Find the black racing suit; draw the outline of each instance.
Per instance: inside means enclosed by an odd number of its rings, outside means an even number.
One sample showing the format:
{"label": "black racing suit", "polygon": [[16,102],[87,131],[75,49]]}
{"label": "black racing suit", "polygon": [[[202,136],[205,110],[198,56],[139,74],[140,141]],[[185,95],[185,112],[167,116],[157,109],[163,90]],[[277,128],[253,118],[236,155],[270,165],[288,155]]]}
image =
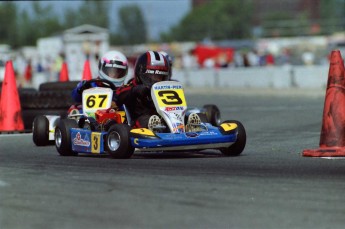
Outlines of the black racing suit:
{"label": "black racing suit", "polygon": [[136,80],[134,79],[127,84],[120,87],[116,90],[117,100],[117,105],[120,106],[125,105],[129,112],[132,122],[130,125],[139,128],[147,128],[149,119],[152,115],[157,114],[150,94],[150,87],[141,84],[137,84]]}

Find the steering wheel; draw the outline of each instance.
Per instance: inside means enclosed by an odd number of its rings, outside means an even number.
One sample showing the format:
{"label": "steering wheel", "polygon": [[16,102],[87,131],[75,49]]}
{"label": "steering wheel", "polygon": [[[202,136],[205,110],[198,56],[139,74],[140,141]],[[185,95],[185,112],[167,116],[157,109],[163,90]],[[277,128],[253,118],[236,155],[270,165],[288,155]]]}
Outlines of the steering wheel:
{"label": "steering wheel", "polygon": [[88,81],[87,81],[81,86],[80,91],[83,92],[81,91],[91,88],[92,86],[93,88],[92,83],[96,83],[98,85],[96,86],[110,88],[113,90],[114,90],[118,89],[116,87],[111,81],[104,79],[96,78],[98,79],[92,79]]}

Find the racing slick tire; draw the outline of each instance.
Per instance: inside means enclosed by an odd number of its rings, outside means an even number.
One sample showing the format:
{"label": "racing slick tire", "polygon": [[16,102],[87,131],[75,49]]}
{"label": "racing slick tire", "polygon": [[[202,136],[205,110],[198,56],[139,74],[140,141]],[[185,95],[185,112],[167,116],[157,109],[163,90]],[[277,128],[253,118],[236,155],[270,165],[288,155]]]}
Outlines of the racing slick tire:
{"label": "racing slick tire", "polygon": [[71,92],[77,85],[80,81],[67,81],[63,82],[57,81],[59,82],[48,82],[40,84],[39,89],[37,90],[42,91],[67,91]]}
{"label": "racing slick tire", "polygon": [[74,102],[71,96],[71,92],[69,91],[39,91],[35,92],[25,91],[21,91],[21,93],[19,94],[21,106],[22,110],[35,109],[65,109],[67,110],[70,106],[74,104]]}
{"label": "racing slick tire", "polygon": [[236,142],[234,143],[230,146],[226,148],[222,148],[221,151],[223,155],[228,156],[237,156],[241,154],[245,147],[246,143],[246,132],[244,127],[241,122],[234,120],[228,120],[223,122],[224,123],[236,123],[238,127],[238,133]]}
{"label": "racing slick tire", "polygon": [[55,129],[55,145],[57,150],[61,156],[76,156],[79,154],[78,153],[72,150],[72,145],[70,132],[70,128],[78,128],[78,125],[75,119],[61,119],[58,123]]}
{"label": "racing slick tire", "polygon": [[[26,110],[22,110],[22,116],[24,124],[24,129],[29,132],[32,132],[33,130],[33,123],[36,117],[39,116],[53,115],[57,115],[63,118],[67,118],[67,114],[66,109],[28,109]],[[54,144],[54,143],[55,142],[51,143]]]}
{"label": "racing slick tire", "polygon": [[53,142],[51,141],[49,141],[49,122],[45,115],[38,115],[40,116],[36,116],[33,122],[32,126],[33,138],[33,142],[34,142],[36,146],[44,146],[48,145]]}
{"label": "racing slick tire", "polygon": [[105,147],[111,157],[119,159],[126,159],[130,158],[133,154],[134,152],[134,148],[131,144],[129,135],[130,131],[130,127],[128,125],[124,124],[114,124],[109,128],[105,143]]}
{"label": "racing slick tire", "polygon": [[221,123],[221,117],[219,108],[215,105],[211,104],[207,104],[202,107],[205,109],[205,113],[208,121],[209,122],[214,126],[219,126]]}

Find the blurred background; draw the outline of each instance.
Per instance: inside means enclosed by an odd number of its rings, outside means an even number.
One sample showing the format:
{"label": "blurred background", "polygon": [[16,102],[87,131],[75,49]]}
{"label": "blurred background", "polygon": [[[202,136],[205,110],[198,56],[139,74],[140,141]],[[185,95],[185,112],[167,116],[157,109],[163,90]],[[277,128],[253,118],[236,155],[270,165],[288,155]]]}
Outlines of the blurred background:
{"label": "blurred background", "polygon": [[[338,49],[345,55],[345,0],[174,0],[160,0],[101,1],[87,0],[83,1],[0,1],[0,82],[4,75],[4,63],[8,60],[13,60],[18,86],[23,87],[36,86],[41,83],[58,81],[62,63],[67,62],[70,80],[81,80],[85,60],[90,60],[93,77],[97,77],[97,60],[106,50],[115,49],[123,52],[128,58],[132,69],[138,55],[148,50],[166,51],[172,56],[174,63],[174,73],[177,78],[184,79],[194,74],[209,77],[221,71],[236,79],[239,75],[255,74],[267,75],[267,72],[260,69],[276,69],[280,73],[282,68],[290,78],[287,83],[289,87],[296,85],[296,74],[307,67],[310,75],[320,73],[320,66],[324,67],[322,73],[328,70],[328,57],[331,50]],[[263,86],[281,85],[283,84],[269,82]],[[216,80],[210,84],[216,87],[220,83]],[[186,84],[192,84],[193,80],[187,80]]]}

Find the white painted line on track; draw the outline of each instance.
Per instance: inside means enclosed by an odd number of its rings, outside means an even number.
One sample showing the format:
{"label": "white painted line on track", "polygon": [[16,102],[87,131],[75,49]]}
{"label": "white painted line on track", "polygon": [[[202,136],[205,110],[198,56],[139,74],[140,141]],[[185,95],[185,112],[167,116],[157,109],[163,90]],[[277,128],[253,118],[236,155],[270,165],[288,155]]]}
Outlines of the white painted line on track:
{"label": "white painted line on track", "polygon": [[20,133],[22,134],[18,133],[13,133],[15,134],[0,134],[0,138],[2,138],[3,136],[3,138],[15,136],[21,136],[28,135],[32,135],[32,133]]}
{"label": "white painted line on track", "polygon": [[323,159],[336,160],[344,160],[345,158],[345,157],[320,157]]}

